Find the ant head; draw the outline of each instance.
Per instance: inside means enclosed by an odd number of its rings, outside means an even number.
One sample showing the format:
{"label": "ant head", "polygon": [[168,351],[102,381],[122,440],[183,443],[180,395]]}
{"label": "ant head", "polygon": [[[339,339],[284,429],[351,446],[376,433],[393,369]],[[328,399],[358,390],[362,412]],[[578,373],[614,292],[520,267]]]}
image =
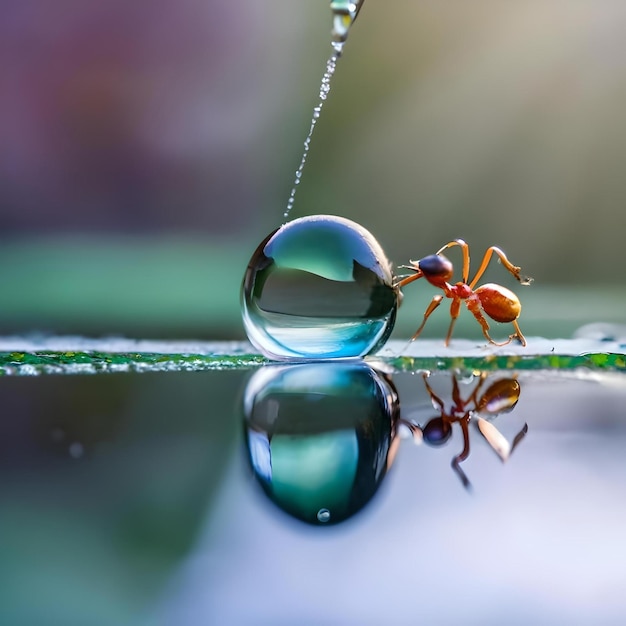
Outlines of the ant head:
{"label": "ant head", "polygon": [[439,446],[445,444],[452,434],[452,428],[449,421],[441,417],[437,417],[430,419],[422,429],[423,439],[426,443],[432,446]]}
{"label": "ant head", "polygon": [[435,284],[445,282],[451,279],[453,275],[453,265],[449,259],[442,255],[438,254],[433,254],[420,259],[417,264],[424,277],[430,282],[434,282]]}

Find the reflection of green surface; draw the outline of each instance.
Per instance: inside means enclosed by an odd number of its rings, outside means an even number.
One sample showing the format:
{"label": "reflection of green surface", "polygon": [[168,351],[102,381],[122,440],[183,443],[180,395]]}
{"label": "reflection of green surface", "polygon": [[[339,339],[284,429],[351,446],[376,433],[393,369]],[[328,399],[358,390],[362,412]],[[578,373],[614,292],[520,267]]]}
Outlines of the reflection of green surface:
{"label": "reflection of green surface", "polygon": [[[78,374],[249,369],[271,363],[245,343],[231,342],[199,342],[188,345],[174,342],[96,341],[82,340],[78,338],[50,338],[30,347],[27,339],[19,349],[19,339],[0,341],[0,375]],[[626,371],[626,356],[623,343],[583,340],[550,340],[529,338],[529,347],[514,346],[502,348],[492,348],[479,343],[462,340],[454,341],[451,348],[443,348],[440,340],[421,340],[407,347],[406,342],[391,342],[372,360],[395,371],[476,370],[574,370],[578,368],[609,371]],[[74,342],[75,348],[59,348],[65,341],[68,347]]]}
{"label": "reflection of green surface", "polygon": [[0,518],[0,624],[153,624],[142,617],[174,576],[201,535],[209,513],[214,510],[217,491],[237,441],[239,423],[234,417],[233,400],[242,384],[242,371],[191,374],[79,376],[28,378],[7,377],[0,379],[0,394],[5,410],[0,421],[0,495],[2,503]]}
{"label": "reflection of green surface", "polygon": [[443,358],[415,357],[398,357],[390,361],[396,371],[447,370],[459,370],[463,371],[476,370],[494,371],[499,370],[572,370],[583,368],[591,370],[626,371],[626,355],[621,354],[594,353],[575,356],[551,354],[526,356],[512,355],[477,357],[447,357]]}

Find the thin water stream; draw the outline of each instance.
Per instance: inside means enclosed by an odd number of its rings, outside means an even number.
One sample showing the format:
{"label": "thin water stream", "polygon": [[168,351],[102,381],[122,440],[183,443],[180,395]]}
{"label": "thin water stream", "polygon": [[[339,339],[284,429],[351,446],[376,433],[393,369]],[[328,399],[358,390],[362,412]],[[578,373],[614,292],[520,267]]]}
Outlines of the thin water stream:
{"label": "thin water stream", "polygon": [[327,98],[331,88],[331,80],[335,72],[337,63],[344,43],[333,43],[333,47],[335,51],[329,58],[326,65],[326,69],[322,77],[319,94],[319,100],[314,108],[308,133],[304,142],[304,148],[300,163],[296,171],[294,181],[283,217],[287,219],[294,205],[296,193],[301,180],[306,163],[310,150],[313,134],[321,113],[324,104]]}
{"label": "thin water stream", "polygon": [[322,77],[318,97],[318,103],[314,106],[310,126],[304,144],[303,152],[300,163],[296,171],[294,181],[283,216],[287,220],[295,203],[295,198],[303,173],[310,150],[312,138],[323,107],[331,90],[331,81],[335,72],[338,61],[342,54],[350,30],[365,0],[348,1],[344,0],[331,0],[330,6],[333,19],[332,38],[331,44],[333,52],[327,61],[325,71]]}

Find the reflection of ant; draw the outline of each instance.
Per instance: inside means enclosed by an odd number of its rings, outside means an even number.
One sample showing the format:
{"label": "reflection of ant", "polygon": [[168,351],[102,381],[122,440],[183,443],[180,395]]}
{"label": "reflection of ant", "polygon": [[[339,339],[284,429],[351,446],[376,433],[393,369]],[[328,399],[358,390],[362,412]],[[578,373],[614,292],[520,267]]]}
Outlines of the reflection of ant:
{"label": "reflection of ant", "polygon": [[[514,293],[501,285],[490,283],[474,288],[486,269],[493,253],[497,255],[504,266],[522,285],[529,285],[532,279],[520,276],[521,268],[510,263],[503,251],[494,245],[487,249],[477,273],[468,284],[470,266],[469,245],[461,239],[456,239],[443,246],[436,254],[427,256],[418,261],[410,261],[408,266],[401,266],[416,273],[397,281],[396,287],[402,287],[424,276],[428,282],[444,291],[445,297],[452,299],[450,310],[451,321],[444,345],[449,344],[455,323],[460,311],[461,301],[465,301],[466,306],[480,324],[485,338],[491,343],[497,345],[506,345],[515,338],[525,347],[526,341],[517,322],[521,309],[521,303]],[[512,322],[515,332],[504,343],[496,343],[489,334],[489,325],[482,312],[497,322]],[[441,253],[451,246],[461,246],[463,254],[463,266],[462,281],[454,284],[449,283],[453,275],[453,264]],[[441,303],[444,295],[435,295],[425,312],[422,323],[411,339],[412,342],[420,335],[428,318]]]}
{"label": "reflection of ant", "polygon": [[520,393],[520,386],[516,378],[506,378],[495,381],[483,392],[479,394],[487,377],[484,371],[469,397],[464,400],[461,396],[457,379],[453,375],[452,382],[452,404],[449,411],[446,411],[443,400],[434,392],[427,380],[428,374],[423,374],[424,383],[433,405],[441,415],[431,418],[422,428],[402,419],[402,423],[410,429],[414,437],[420,437],[426,443],[432,446],[440,446],[448,441],[452,433],[452,424],[457,422],[461,426],[464,444],[463,450],[453,458],[451,465],[467,489],[471,484],[459,465],[468,458],[470,452],[469,433],[469,424],[473,417],[480,432],[502,461],[506,461],[527,432],[528,428],[526,423],[510,444],[492,423],[487,419],[512,410],[517,404]]}

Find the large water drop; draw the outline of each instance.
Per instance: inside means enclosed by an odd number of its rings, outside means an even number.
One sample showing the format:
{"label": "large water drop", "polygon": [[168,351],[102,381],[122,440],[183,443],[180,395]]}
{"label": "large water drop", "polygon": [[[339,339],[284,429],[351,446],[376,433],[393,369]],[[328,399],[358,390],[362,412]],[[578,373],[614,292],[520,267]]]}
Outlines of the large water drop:
{"label": "large water drop", "polygon": [[242,287],[242,313],[245,330],[252,344],[265,355],[274,359],[324,359],[361,357],[373,352],[384,344],[393,329],[400,293],[394,286],[391,266],[377,240],[364,227],[344,218],[327,215],[313,215],[289,222],[268,236],[255,251],[247,267]]}

